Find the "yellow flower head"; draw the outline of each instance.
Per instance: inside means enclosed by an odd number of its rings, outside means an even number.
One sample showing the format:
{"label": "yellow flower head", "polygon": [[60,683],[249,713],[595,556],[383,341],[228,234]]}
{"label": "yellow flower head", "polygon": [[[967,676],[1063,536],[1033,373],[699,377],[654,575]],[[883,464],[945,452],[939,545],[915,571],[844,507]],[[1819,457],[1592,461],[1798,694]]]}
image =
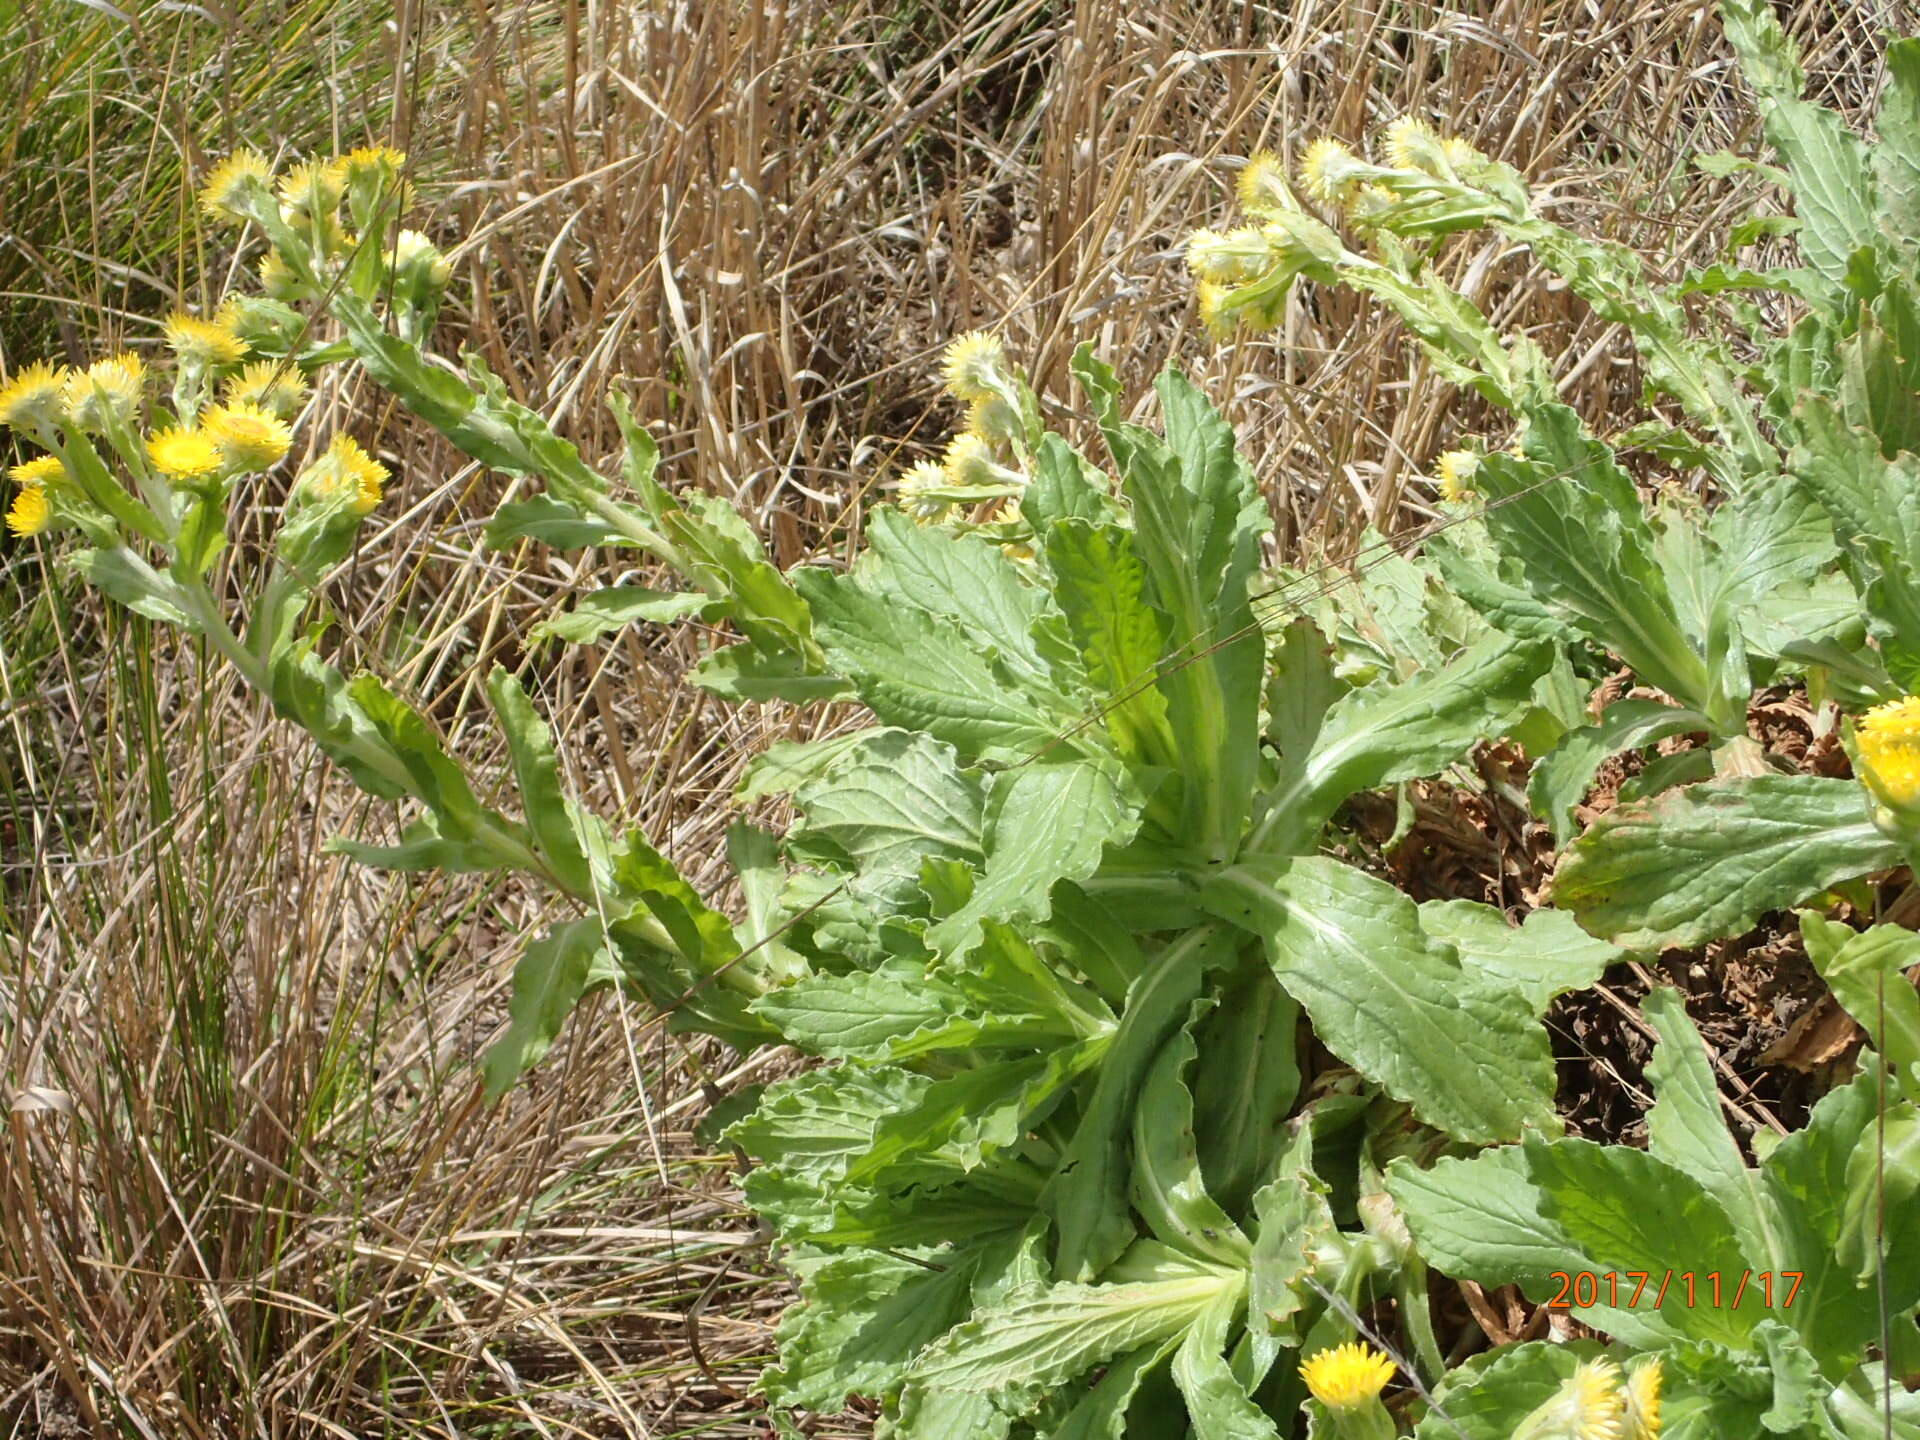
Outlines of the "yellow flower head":
{"label": "yellow flower head", "polygon": [[1396,1374],[1396,1365],[1388,1357],[1359,1342],[1350,1342],[1319,1352],[1302,1362],[1299,1372],[1313,1398],[1331,1410],[1354,1410],[1375,1399]]}
{"label": "yellow flower head", "polygon": [[71,373],[66,380],[64,398],[68,414],[77,427],[90,433],[107,429],[110,420],[131,425],[136,415],[144,392],[145,364],[137,355],[129,351],[96,362],[85,370]]}
{"label": "yellow flower head", "polygon": [[257,270],[264,291],[269,297],[283,301],[298,298],[302,292],[302,283],[298,275],[286,263],[277,252],[270,250],[262,255],[258,263]]}
{"label": "yellow flower head", "polygon": [[1004,346],[998,337],[981,331],[973,331],[962,335],[950,343],[945,351],[943,365],[943,383],[949,393],[962,400],[973,401],[993,394],[996,387],[1006,384]]}
{"label": "yellow flower head", "polygon": [[54,367],[43,361],[23,367],[0,391],[0,424],[19,429],[36,422],[45,423],[64,418],[64,388],[68,373],[66,366]]}
{"label": "yellow flower head", "polygon": [[20,486],[38,488],[61,483],[67,479],[65,468],[57,456],[41,455],[10,468],[9,475]]}
{"label": "yellow flower head", "polygon": [[302,408],[309,386],[299,370],[290,363],[259,361],[248,365],[226,381],[223,394],[228,406],[247,404],[256,405],[283,420],[291,419]]}
{"label": "yellow flower head", "polygon": [[1514,1432],[1514,1440],[1626,1440],[1626,1400],[1622,1388],[1619,1368],[1613,1361],[1603,1358],[1580,1363],[1557,1392],[1522,1421]]}
{"label": "yellow flower head", "polygon": [[1625,1388],[1625,1416],[1626,1440],[1657,1440],[1661,1427],[1662,1362],[1657,1355],[1633,1369],[1629,1376]]}
{"label": "yellow flower head", "polygon": [[1454,168],[1459,169],[1471,164],[1486,163],[1486,157],[1470,143],[1456,135],[1443,138],[1442,148],[1448,164]]}
{"label": "yellow flower head", "polygon": [[301,477],[311,487],[316,495],[328,499],[344,494],[350,496],[349,510],[363,516],[377,506],[383,495],[383,485],[390,473],[386,467],[372,458],[356,440],[344,434],[336,434],[325,452]]}
{"label": "yellow flower head", "polygon": [[1251,157],[1238,178],[1236,192],[1240,207],[1250,215],[1266,219],[1277,213],[1297,209],[1296,203],[1286,180],[1284,163],[1273,151],[1262,150]]}
{"label": "yellow flower head", "polygon": [[896,486],[899,503],[909,516],[921,523],[935,523],[947,518],[953,509],[953,503],[937,493],[947,487],[947,477],[940,465],[930,461],[922,460],[909,467]]}
{"label": "yellow flower head", "polygon": [[1861,777],[1881,800],[1894,807],[1920,807],[1920,696],[1911,696],[1872,708],[1859,720],[1855,732],[1856,751],[1866,773]]}
{"label": "yellow flower head", "polygon": [[297,165],[282,179],[279,189],[279,197],[285,209],[300,214],[331,216],[336,213],[345,190],[347,171],[345,163],[337,159],[328,161],[310,160]]}
{"label": "yellow flower head", "polygon": [[944,470],[949,486],[980,487],[1019,482],[1019,473],[1001,465],[995,460],[991,447],[977,435],[965,432],[955,437],[948,445],[944,459]]}
{"label": "yellow flower head", "polygon": [[427,236],[415,230],[402,229],[396,237],[394,248],[387,255],[389,266],[398,273],[417,272],[436,289],[446,286],[452,275],[452,265]]}
{"label": "yellow flower head", "polygon": [[350,178],[366,172],[384,170],[396,173],[404,169],[407,158],[406,154],[392,147],[383,144],[379,145],[358,147],[348,152],[340,161]]}
{"label": "yellow flower head", "polygon": [[204,366],[225,366],[239,363],[247,353],[248,345],[228,324],[200,319],[182,312],[175,312],[164,322],[163,331],[166,342],[183,363]]}
{"label": "yellow flower head", "polygon": [[1342,201],[1366,167],[1344,146],[1332,139],[1323,137],[1309,146],[1301,162],[1300,171],[1301,185],[1315,198],[1323,203],[1332,204]]}
{"label": "yellow flower head", "polygon": [[149,438],[146,451],[151,462],[169,481],[186,482],[207,478],[218,472],[224,463],[220,448],[207,434],[197,428],[173,426]]}
{"label": "yellow flower head", "polygon": [[1023,424],[1017,410],[999,395],[989,395],[969,403],[966,431],[994,445],[1009,445],[1022,434]]}
{"label": "yellow flower head", "polygon": [[1233,316],[1223,314],[1222,303],[1229,292],[1229,287],[1202,280],[1196,286],[1196,295],[1200,319],[1210,334],[1221,340],[1229,338],[1233,329]]}
{"label": "yellow flower head", "polygon": [[199,195],[200,204],[208,214],[218,218],[243,221],[251,217],[248,201],[258,194],[271,194],[272,173],[270,165],[260,153],[249,148],[236,151],[218,164],[209,175]]}
{"label": "yellow flower head", "polygon": [[293,433],[283,420],[258,404],[246,400],[214,406],[202,416],[201,427],[217,446],[225,465],[236,471],[250,473],[266,470],[283,458],[291,446]]}
{"label": "yellow flower head", "polygon": [[1443,453],[1435,463],[1434,482],[1445,500],[1458,502],[1471,493],[1471,481],[1480,463],[1479,457],[1472,452],[1463,450],[1454,450]]}
{"label": "yellow flower head", "polygon": [[1259,226],[1242,226],[1224,234],[1208,229],[1197,230],[1188,238],[1187,261],[1189,268],[1198,280],[1231,287],[1251,282],[1270,271],[1280,259],[1266,230]]}
{"label": "yellow flower head", "polygon": [[27,485],[17,492],[6,514],[5,521],[7,529],[17,536],[24,538],[39,534],[48,527],[52,519],[52,509],[44,488],[37,485]]}
{"label": "yellow flower head", "polygon": [[356,197],[352,208],[362,220],[373,218],[376,202],[381,217],[405,213],[412,206],[412,188],[404,175],[407,158],[404,153],[384,145],[355,148],[339,161],[346,182]]}
{"label": "yellow flower head", "polygon": [[1426,123],[1413,116],[1401,116],[1387,125],[1382,138],[1382,152],[1390,168],[1434,173],[1444,159],[1444,143],[1439,135]]}

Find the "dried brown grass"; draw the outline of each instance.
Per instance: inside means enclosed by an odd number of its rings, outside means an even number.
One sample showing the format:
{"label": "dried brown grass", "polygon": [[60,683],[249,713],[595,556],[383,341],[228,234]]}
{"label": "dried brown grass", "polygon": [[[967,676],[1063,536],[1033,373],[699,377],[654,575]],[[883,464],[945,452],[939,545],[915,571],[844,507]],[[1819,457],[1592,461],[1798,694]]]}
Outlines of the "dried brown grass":
{"label": "dried brown grass", "polygon": [[[100,20],[51,73],[18,45],[0,69],[23,105],[89,86],[151,116],[67,156],[30,235],[12,204],[0,289],[83,297],[79,310],[17,299],[0,341],[138,329],[195,284],[151,227],[148,189],[241,138],[305,147],[391,135],[421,166],[427,228],[458,250],[462,304],[445,325],[596,456],[612,448],[600,394],[620,385],[663,438],[671,477],[736,498],[785,562],[848,547],[877,485],[942,439],[951,416],[925,378],[939,345],[965,327],[995,325],[1066,414],[1065,358],[1090,337],[1140,386],[1169,357],[1194,366],[1229,408],[1297,553],[1343,553],[1367,523],[1390,532],[1423,512],[1419,471],[1482,415],[1407,354],[1398,328],[1353,295],[1304,294],[1273,338],[1221,355],[1198,336],[1179,266],[1184,231],[1224,211],[1238,156],[1332,132],[1353,142],[1405,111],[1438,120],[1570,197],[1561,213],[1678,266],[1709,261],[1716,234],[1754,196],[1688,171],[1692,156],[1757,140],[1707,5],[1640,0],[1312,1],[1281,7],[986,0],[950,9],[847,4],[403,3],[387,37],[290,1],[251,9],[211,41],[193,15],[149,13],[137,31]],[[713,1100],[777,1066],[671,1036],[637,1005],[597,1003],[533,1080],[500,1107],[479,1103],[470,1063],[500,1016],[503,980],[541,902],[511,886],[374,876],[320,851],[323,838],[389,824],[191,644],[104,610],[19,545],[4,554],[0,671],[0,1094],[12,1098],[0,1168],[0,1414],[20,1434],[96,1431],[154,1436],[767,1434],[746,1393],[785,1294],[719,1155],[692,1132]],[[429,705],[467,755],[486,760],[492,743],[472,691],[489,660],[520,664],[569,742],[576,782],[604,813],[644,825],[709,891],[722,892],[719,839],[744,759],[807,721],[777,707],[732,712],[682,683],[706,639],[695,632],[631,634],[595,651],[526,655],[529,624],[615,572],[603,556],[484,552],[477,531],[504,492],[349,380],[318,399],[325,415],[376,437],[404,476],[338,599],[350,651]],[[1639,378],[1624,340],[1492,242],[1465,241],[1446,261],[1497,315],[1557,355],[1568,395],[1595,421],[1631,408]],[[1838,2],[1793,11],[1813,71],[1849,107],[1875,88],[1876,17]],[[248,109],[231,90],[247,74],[310,85],[308,104]],[[3,193],[31,190],[18,153]],[[813,1433],[863,1434],[857,1415]]]}

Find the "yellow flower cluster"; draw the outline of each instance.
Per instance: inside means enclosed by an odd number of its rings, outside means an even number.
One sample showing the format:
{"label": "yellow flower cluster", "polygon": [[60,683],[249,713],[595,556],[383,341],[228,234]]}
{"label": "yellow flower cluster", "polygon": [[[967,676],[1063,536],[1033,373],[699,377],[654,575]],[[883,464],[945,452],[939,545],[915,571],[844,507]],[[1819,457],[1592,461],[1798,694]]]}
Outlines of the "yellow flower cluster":
{"label": "yellow flower cluster", "polygon": [[1301,1363],[1299,1373],[1313,1398],[1333,1411],[1352,1411],[1373,1402],[1395,1375],[1397,1367],[1389,1357],[1362,1343],[1350,1342],[1317,1353]]}
{"label": "yellow flower cluster", "polygon": [[1524,1419],[1514,1432],[1512,1440],[1657,1440],[1661,1427],[1662,1366],[1658,1356],[1642,1362],[1627,1376],[1615,1362],[1604,1357],[1581,1362],[1557,1392]]}
{"label": "yellow flower cluster", "polygon": [[348,507],[353,513],[364,515],[376,507],[383,496],[383,487],[391,472],[377,461],[353,438],[344,434],[337,434],[319,459],[302,472],[299,484],[317,498],[327,501],[341,496],[349,496]]}
{"label": "yellow flower cluster", "polygon": [[1872,708],[1859,721],[1855,730],[1856,752],[1865,772],[1861,778],[1884,803],[1898,808],[1920,808],[1920,696],[1911,696]]}

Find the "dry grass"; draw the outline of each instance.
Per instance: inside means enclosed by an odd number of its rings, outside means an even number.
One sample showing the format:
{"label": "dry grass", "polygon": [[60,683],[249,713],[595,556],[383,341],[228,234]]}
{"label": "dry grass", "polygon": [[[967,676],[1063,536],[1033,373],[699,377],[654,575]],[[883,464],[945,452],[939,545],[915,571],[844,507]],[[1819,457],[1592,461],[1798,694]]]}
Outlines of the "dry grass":
{"label": "dry grass", "polygon": [[[1238,156],[1422,113],[1582,201],[1563,212],[1678,265],[1710,261],[1715,234],[1752,198],[1688,172],[1693,155],[1756,143],[1708,6],[1635,0],[1308,0],[1284,7],[983,0],[964,6],[555,3],[445,7],[404,0],[389,32],[366,5],[236,5],[227,25],[154,5],[137,28],[77,6],[57,25],[36,5],[0,21],[0,90],[16,107],[0,200],[0,347],[71,347],[100,332],[144,342],[167,303],[208,299],[199,277],[222,253],[179,202],[177,179],[239,139],[297,150],[391,136],[420,164],[427,226],[461,258],[445,338],[469,344],[595,456],[612,448],[600,393],[619,384],[665,439],[670,476],[735,497],[786,563],[849,545],[863,502],[951,421],[924,378],[937,347],[964,327],[996,324],[1058,404],[1073,343],[1093,337],[1139,386],[1170,356],[1194,365],[1227,403],[1296,550],[1340,554],[1367,523],[1391,531],[1422,513],[1420,470],[1479,414],[1407,355],[1397,328],[1350,294],[1301,296],[1281,333],[1222,359],[1197,336],[1177,255],[1185,230],[1224,211]],[[0,1174],[0,1420],[21,1435],[767,1435],[746,1392],[784,1298],[780,1280],[696,1121],[766,1066],[672,1036],[641,1007],[603,1001],[509,1102],[484,1107],[469,1064],[500,1017],[503,980],[540,904],[514,887],[370,875],[321,852],[323,838],[390,824],[192,644],[100,605],[21,544],[0,559],[0,1098],[12,1097]],[[426,703],[470,757],[493,753],[473,686],[492,659],[519,665],[568,739],[578,785],[606,814],[641,824],[714,892],[729,794],[745,757],[804,721],[778,707],[732,712],[683,684],[699,634],[630,634],[597,651],[526,654],[532,620],[614,572],[596,555],[488,554],[477,531],[502,492],[351,380],[317,397],[320,415],[376,439],[404,477],[338,600],[350,651]],[[1559,361],[1569,395],[1595,420],[1630,407],[1639,382],[1623,339],[1532,279],[1526,258],[1474,240],[1447,258],[1504,324],[1526,326]],[[1850,107],[1875,87],[1874,16],[1838,0],[1794,13],[1813,71]],[[813,1432],[863,1434],[858,1417]]]}

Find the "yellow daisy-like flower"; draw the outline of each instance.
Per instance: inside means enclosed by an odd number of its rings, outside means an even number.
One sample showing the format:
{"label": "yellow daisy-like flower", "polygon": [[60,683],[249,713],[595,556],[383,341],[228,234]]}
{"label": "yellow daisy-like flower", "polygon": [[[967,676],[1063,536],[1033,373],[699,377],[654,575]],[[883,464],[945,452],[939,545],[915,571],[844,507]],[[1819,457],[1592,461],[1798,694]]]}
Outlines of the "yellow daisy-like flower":
{"label": "yellow daisy-like flower", "polygon": [[977,435],[963,432],[950,442],[945,453],[944,468],[949,484],[956,486],[979,487],[1018,483],[1023,478],[1019,473],[998,463],[989,444]]}
{"label": "yellow daisy-like flower", "polygon": [[452,275],[452,265],[426,235],[414,230],[402,229],[396,237],[394,248],[388,253],[388,263],[397,272],[417,271],[435,288],[445,287]]}
{"label": "yellow daisy-like flower", "polygon": [[1250,282],[1269,272],[1278,260],[1271,238],[1262,226],[1243,226],[1226,233],[1204,229],[1195,231],[1189,238],[1186,252],[1189,269],[1199,280],[1232,287]]}
{"label": "yellow daisy-like flower", "polygon": [[292,432],[284,420],[254,402],[240,401],[211,407],[202,418],[201,427],[217,446],[226,465],[238,472],[263,472],[284,457],[292,444]]}
{"label": "yellow daisy-like flower", "polygon": [[366,190],[368,198],[378,200],[384,213],[403,213],[412,207],[412,187],[403,174],[408,159],[404,153],[385,145],[357,147],[338,162],[349,186],[377,187]]}
{"label": "yellow daisy-like flower", "polygon": [[1389,123],[1382,136],[1382,152],[1390,168],[1401,170],[1428,170],[1433,159],[1440,153],[1441,141],[1435,130],[1414,116],[1402,116]]}
{"label": "yellow daisy-like flower", "polygon": [[1354,172],[1364,168],[1359,160],[1344,146],[1334,139],[1322,137],[1309,146],[1301,162],[1300,177],[1301,183],[1308,193],[1323,203],[1332,204],[1342,200],[1358,177]]}
{"label": "yellow daisy-like flower", "polygon": [[264,156],[249,147],[235,152],[220,162],[209,175],[200,192],[199,201],[204,211],[218,218],[243,221],[249,218],[247,203],[250,194],[256,191],[271,193],[272,169]]}
{"label": "yellow daisy-like flower", "polygon": [[1223,314],[1222,304],[1229,291],[1229,287],[1201,280],[1196,286],[1196,297],[1200,319],[1208,331],[1217,339],[1227,339],[1233,330],[1233,318]]}
{"label": "yellow daisy-like flower", "polygon": [[0,391],[0,425],[21,428],[35,422],[50,422],[63,417],[64,388],[68,373],[66,366],[55,367],[41,360],[23,368]]}
{"label": "yellow daisy-like flower", "polygon": [[1387,1356],[1358,1341],[1318,1352],[1300,1365],[1299,1373],[1313,1398],[1331,1410],[1353,1410],[1375,1400],[1395,1375],[1397,1367]]}
{"label": "yellow daisy-like flower", "polygon": [[1486,157],[1470,143],[1457,136],[1447,136],[1442,141],[1442,148],[1448,163],[1456,169],[1475,163],[1485,163]]}
{"label": "yellow daisy-like flower", "polygon": [[189,364],[222,366],[240,363],[248,351],[247,342],[235,333],[229,325],[202,319],[180,312],[175,312],[164,321],[163,332],[167,344],[182,361]]}
{"label": "yellow daisy-like flower", "polygon": [[1241,172],[1236,184],[1236,195],[1241,208],[1250,215],[1263,218],[1296,208],[1294,198],[1286,180],[1284,162],[1273,151],[1261,150],[1251,157]]}
{"label": "yellow daisy-like flower", "polygon": [[960,400],[973,401],[994,394],[996,386],[1005,384],[1004,366],[1005,358],[1004,346],[998,337],[982,331],[974,331],[961,335],[949,344],[944,354],[942,376],[945,389]]}
{"label": "yellow daisy-like flower", "polygon": [[969,402],[966,431],[994,445],[1008,445],[1021,435],[1023,426],[1019,414],[1005,399],[997,395],[992,395]]}
{"label": "yellow daisy-like flower", "polygon": [[358,147],[349,151],[340,161],[350,176],[357,172],[385,168],[396,172],[404,168],[407,158],[405,153],[383,144]]}
{"label": "yellow daisy-like flower", "polygon": [[1613,1361],[1603,1358],[1580,1363],[1557,1392],[1522,1421],[1513,1433],[1513,1440],[1626,1440],[1626,1400],[1622,1388],[1619,1368]]}
{"label": "yellow daisy-like flower", "polygon": [[347,168],[344,162],[337,159],[323,161],[315,159],[294,166],[282,180],[279,187],[279,199],[288,210],[312,214],[331,214],[336,210],[343,196],[347,179]]}
{"label": "yellow daisy-like flower", "polygon": [[1661,1392],[1663,1376],[1661,1358],[1654,1356],[1631,1371],[1624,1388],[1626,1440],[1657,1440],[1661,1427]]}
{"label": "yellow daisy-like flower", "polygon": [[40,487],[64,482],[67,478],[67,473],[59,457],[51,455],[41,455],[10,468],[9,474],[16,483],[24,487]]}
{"label": "yellow daisy-like flower", "polygon": [[67,411],[76,427],[91,433],[106,429],[111,418],[128,425],[134,418],[144,392],[146,368],[139,356],[129,350],[94,363],[86,369],[68,375],[63,394]]}
{"label": "yellow daisy-like flower", "polygon": [[309,390],[308,383],[298,369],[289,363],[259,361],[248,365],[226,382],[223,393],[227,405],[255,404],[283,420],[289,419],[299,411]]}
{"label": "yellow daisy-like flower", "polygon": [[42,486],[28,485],[19,490],[6,513],[5,521],[7,529],[18,537],[27,538],[43,532],[52,521],[52,507]]}
{"label": "yellow daisy-like flower", "polygon": [[383,486],[390,473],[386,467],[373,459],[356,440],[344,434],[337,434],[310,473],[318,493],[329,498],[342,493],[352,495],[350,507],[354,513],[364,515],[377,506],[383,495]]}
{"label": "yellow daisy-like flower", "polygon": [[910,466],[897,484],[898,502],[908,515],[922,524],[933,523],[946,519],[954,508],[952,503],[937,493],[948,485],[947,477],[940,465],[931,461],[922,460]]}
{"label": "yellow daisy-like flower", "polygon": [[1434,481],[1444,500],[1458,502],[1471,493],[1471,481],[1480,463],[1479,457],[1472,452],[1463,450],[1454,450],[1443,453],[1435,464]]}
{"label": "yellow daisy-like flower", "polygon": [[1872,708],[1858,721],[1854,736],[1858,756],[1866,772],[1861,778],[1887,804],[1901,808],[1920,806],[1920,696],[1910,696]]}
{"label": "yellow daisy-like flower", "polygon": [[220,448],[207,434],[196,428],[173,426],[149,438],[147,448],[148,459],[169,480],[179,482],[203,479],[216,474],[224,463]]}
{"label": "yellow daisy-like flower", "polygon": [[271,298],[285,300],[297,298],[301,289],[301,282],[298,276],[275,251],[269,250],[261,256],[257,266],[257,271],[264,291]]}

